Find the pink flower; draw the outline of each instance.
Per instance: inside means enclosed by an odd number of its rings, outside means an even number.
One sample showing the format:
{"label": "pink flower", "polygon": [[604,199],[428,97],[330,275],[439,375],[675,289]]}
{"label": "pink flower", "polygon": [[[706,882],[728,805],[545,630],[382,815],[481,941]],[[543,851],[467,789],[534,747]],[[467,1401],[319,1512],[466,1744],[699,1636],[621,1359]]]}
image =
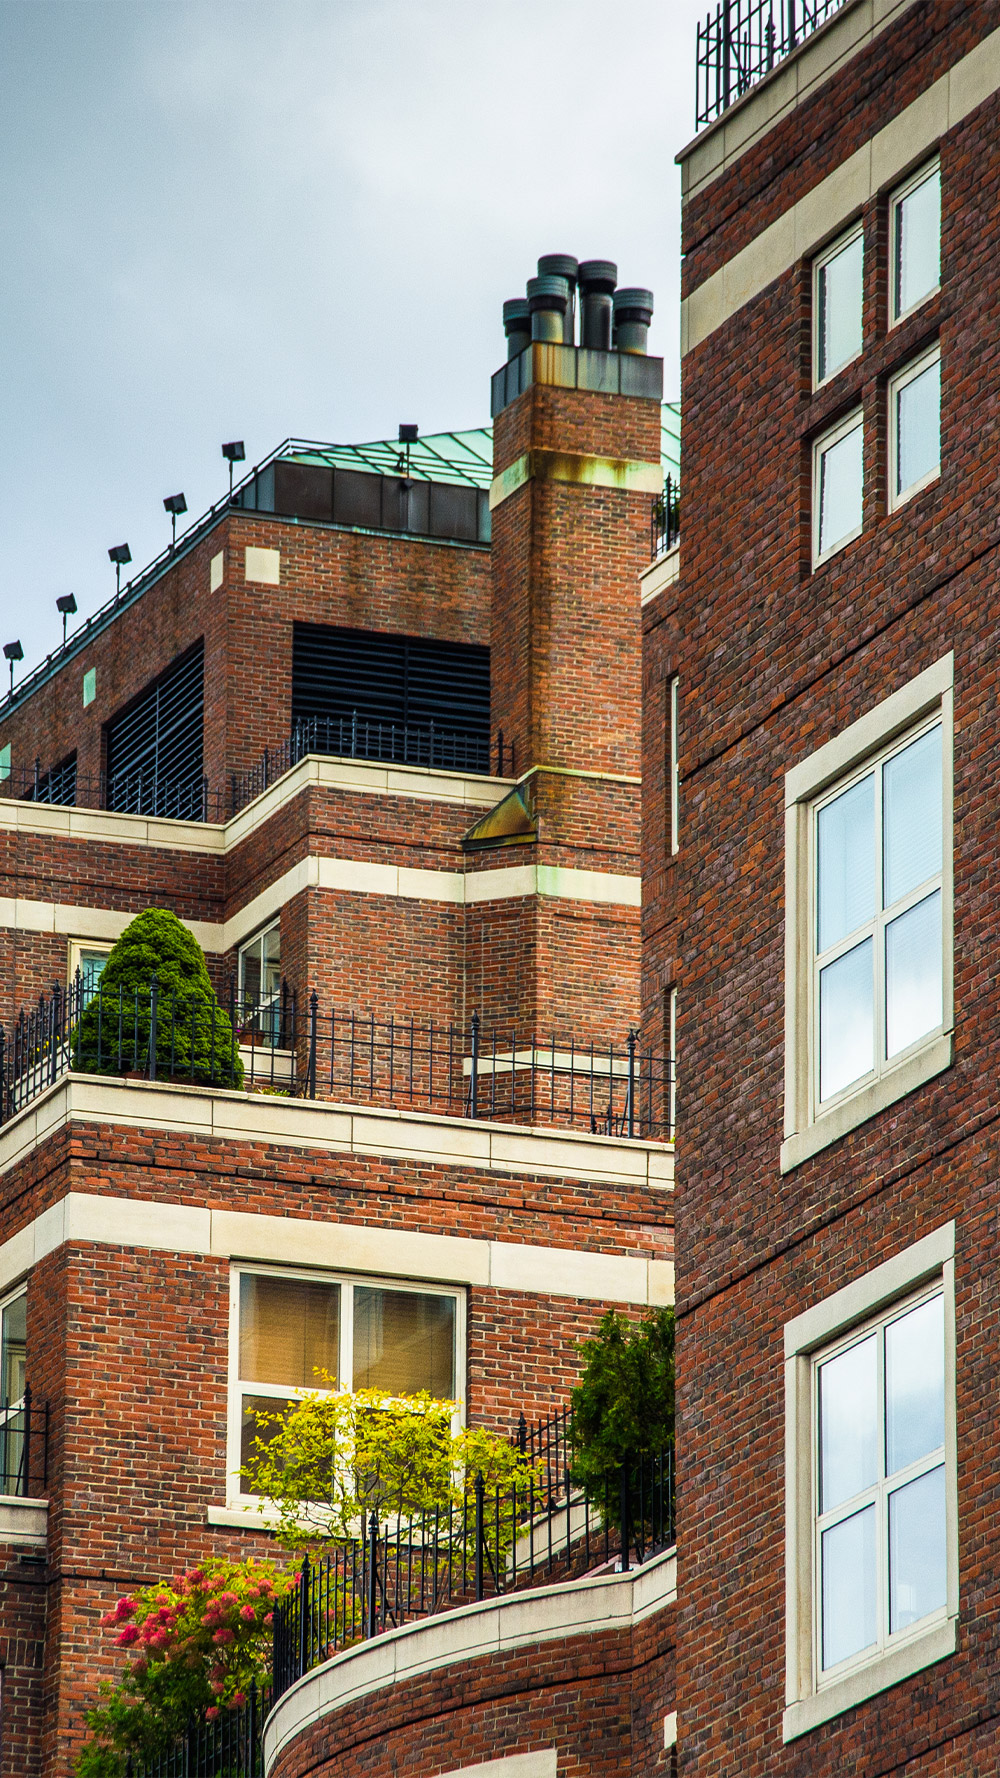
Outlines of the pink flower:
{"label": "pink flower", "polygon": [[224,1645],[232,1643],[235,1639],[234,1632],[230,1629],[223,1628],[216,1631],[213,1636],[213,1642],[219,1645]]}
{"label": "pink flower", "polygon": [[254,1607],[248,1603],[241,1608],[240,1616],[243,1621],[249,1623],[253,1623],[256,1618],[256,1612]]}
{"label": "pink flower", "polygon": [[234,1695],[232,1701],[232,1707],[239,1707],[246,1703],[246,1694],[241,1691],[237,1691]]}
{"label": "pink flower", "polygon": [[269,1612],[264,1616],[263,1620],[264,1626],[269,1626],[273,1625],[273,1612]]}
{"label": "pink flower", "polygon": [[119,1634],[115,1639],[118,1646],[125,1647],[135,1643],[139,1638],[139,1629],[134,1625],[127,1625]]}
{"label": "pink flower", "polygon": [[221,1696],[224,1690],[224,1682],[220,1679],[216,1679],[211,1682],[210,1688],[215,1696]]}
{"label": "pink flower", "polygon": [[214,1721],[218,1719],[220,1713],[217,1706],[213,1705],[207,1708],[205,1713],[207,1721]]}
{"label": "pink flower", "polygon": [[239,1602],[237,1595],[230,1591],[223,1591],[218,1596],[218,1605],[228,1607],[237,1606]]}

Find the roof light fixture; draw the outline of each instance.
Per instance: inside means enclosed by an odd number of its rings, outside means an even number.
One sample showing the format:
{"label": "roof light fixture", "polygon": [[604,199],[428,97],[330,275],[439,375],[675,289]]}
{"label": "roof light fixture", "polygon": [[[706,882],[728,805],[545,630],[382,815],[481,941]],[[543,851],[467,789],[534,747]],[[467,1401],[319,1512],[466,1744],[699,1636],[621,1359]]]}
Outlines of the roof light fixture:
{"label": "roof light fixture", "polygon": [[185,494],[181,492],[164,498],[163,502],[164,508],[171,517],[172,525],[172,533],[171,550],[176,547],[176,527],[177,517],[187,512],[187,504]]}
{"label": "roof light fixture", "polygon": [[414,423],[400,423],[398,430],[399,442],[405,446],[405,452],[400,452],[396,467],[405,471],[405,475],[409,476],[410,464],[410,447],[418,438],[418,425]]}
{"label": "roof light fixture", "polygon": [[108,549],[109,558],[116,568],[116,597],[120,590],[120,575],[122,566],[129,564],[132,560],[130,548],[127,542]]}
{"label": "roof light fixture", "polygon": [[67,625],[69,617],[76,614],[78,608],[75,596],[70,593],[58,597],[56,601],[57,611],[62,615],[63,629],[63,645],[65,648],[67,637]]}
{"label": "roof light fixture", "polygon": [[15,664],[23,659],[23,650],[20,640],[18,639],[3,645],[3,653],[9,664],[10,672],[10,692],[13,693],[14,673]]}
{"label": "roof light fixture", "polygon": [[233,470],[235,462],[245,462],[245,450],[244,441],[240,440],[223,443],[221,448],[223,457],[229,463],[229,488],[230,500],[232,500],[233,484]]}

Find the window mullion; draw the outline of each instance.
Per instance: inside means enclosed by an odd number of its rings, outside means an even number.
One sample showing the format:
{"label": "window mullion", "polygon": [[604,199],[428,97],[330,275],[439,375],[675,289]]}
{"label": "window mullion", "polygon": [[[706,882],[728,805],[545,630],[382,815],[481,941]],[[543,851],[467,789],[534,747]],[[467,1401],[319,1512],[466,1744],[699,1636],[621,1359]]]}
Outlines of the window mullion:
{"label": "window mullion", "polygon": [[340,1355],[340,1390],[348,1392],[353,1391],[354,1364],[353,1342],[354,1328],[354,1285],[348,1281],[341,1284],[340,1305],[341,1322],[339,1347]]}

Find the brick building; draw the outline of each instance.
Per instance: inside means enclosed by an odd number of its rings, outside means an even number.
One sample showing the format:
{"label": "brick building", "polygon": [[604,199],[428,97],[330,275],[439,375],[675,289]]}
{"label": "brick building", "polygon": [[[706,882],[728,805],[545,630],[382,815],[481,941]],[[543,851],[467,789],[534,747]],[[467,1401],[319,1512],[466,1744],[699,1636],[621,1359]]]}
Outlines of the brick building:
{"label": "brick building", "polygon": [[1000,176],[1000,7],[858,0],[797,12],[804,36],[788,43],[788,15],[725,7],[698,39],[708,125],[683,153],[683,524],[680,580],[647,608],[647,684],[678,711],[679,849],[664,873],[659,914],[648,901],[647,1004],[676,987],[682,1142],[678,1157],[678,1684],[680,1772],[694,1774],[990,1774],[1000,1767],[997,1618],[1000,1535],[995,1470],[997,1196],[990,954],[996,845],[991,801],[999,746],[992,681],[998,430],[997,187]]}
{"label": "brick building", "polygon": [[[671,1107],[662,1029],[652,1047],[627,1042],[640,1013],[640,574],[649,562],[651,500],[662,485],[662,365],[644,354],[649,295],[618,301],[614,341],[607,264],[579,288],[590,334],[572,335],[573,261],[509,313],[510,360],[494,380],[491,430],[347,448],[285,443],[0,704],[0,1005],[4,1035],[0,1151],[3,1395],[0,1410],[0,1772],[50,1778],[70,1772],[98,1677],[112,1669],[98,1617],[120,1591],[212,1556],[268,1552],[268,1522],[239,1475],[258,1414],[314,1385],[318,1365],[350,1387],[454,1396],[468,1420],[510,1431],[563,1405],[578,1367],[577,1347],[609,1304],[635,1312],[673,1296]],[[111,1073],[74,1069],[73,1031],[116,937],[148,906],[172,909],[195,933],[239,1036],[246,1081],[200,1085],[130,1041],[125,1016]],[[564,1690],[585,1682],[587,1646],[553,1657]],[[534,1758],[540,1719],[529,1711],[512,1740]],[[611,1654],[630,1671],[632,1628],[621,1626]]]}

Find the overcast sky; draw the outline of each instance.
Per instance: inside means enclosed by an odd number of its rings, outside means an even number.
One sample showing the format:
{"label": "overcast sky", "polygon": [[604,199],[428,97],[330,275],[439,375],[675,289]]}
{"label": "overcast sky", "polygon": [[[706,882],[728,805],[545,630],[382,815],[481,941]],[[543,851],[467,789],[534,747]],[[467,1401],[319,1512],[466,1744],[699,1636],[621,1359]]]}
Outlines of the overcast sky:
{"label": "overcast sky", "polygon": [[0,492],[0,641],[22,638],[26,672],[60,639],[55,597],[72,590],[85,617],[115,590],[107,547],[127,539],[140,567],[170,539],[162,497],[183,489],[194,518],[225,490],[220,442],[242,436],[252,462],[290,435],[345,443],[395,435],[399,420],[417,420],[422,432],[483,424],[488,418],[488,377],[505,356],[500,311],[504,297],[520,294],[540,252],[615,258],[621,282],[652,286],[657,305],[649,349],[664,355],[667,397],[677,395],[679,179],[673,156],[693,133],[694,0],[262,0],[0,0],[3,423]]}

